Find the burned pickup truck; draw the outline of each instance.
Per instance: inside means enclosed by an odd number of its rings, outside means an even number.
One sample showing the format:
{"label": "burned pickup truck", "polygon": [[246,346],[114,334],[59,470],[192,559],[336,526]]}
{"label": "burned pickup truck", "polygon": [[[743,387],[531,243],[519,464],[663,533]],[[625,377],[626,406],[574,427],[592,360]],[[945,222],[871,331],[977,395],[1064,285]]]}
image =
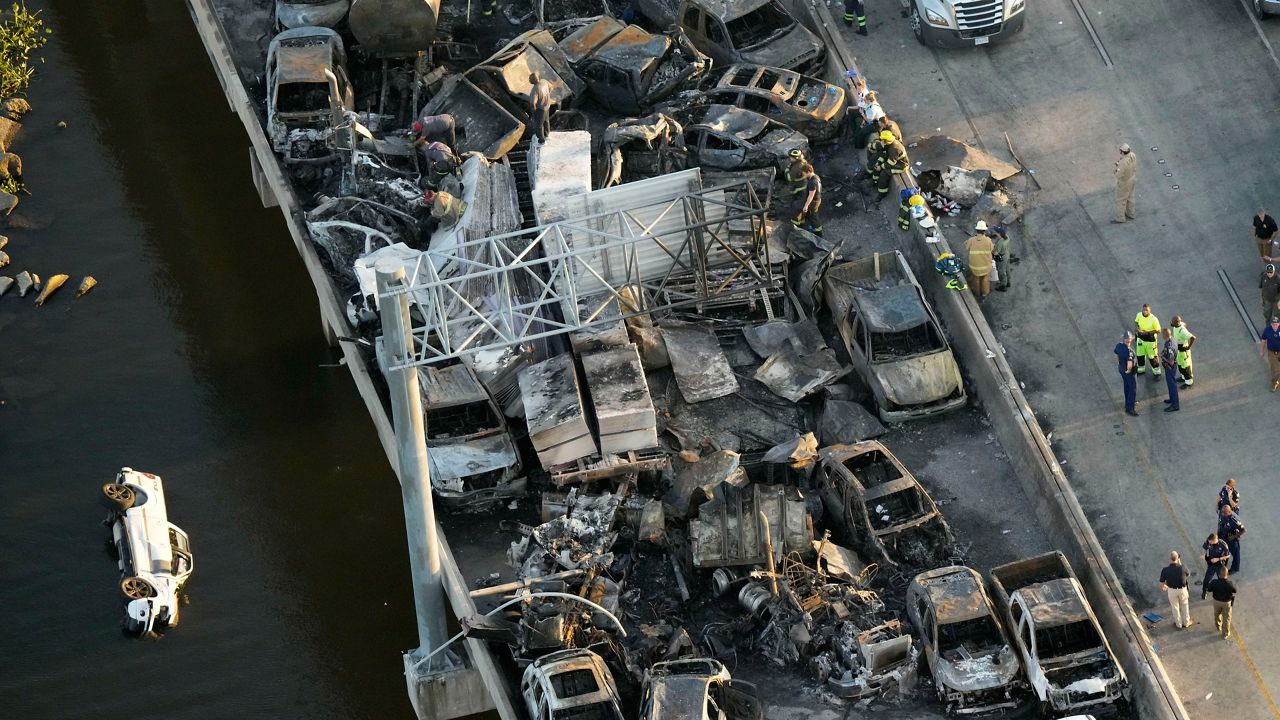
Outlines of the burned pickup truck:
{"label": "burned pickup truck", "polygon": [[918,574],[907,588],[906,609],[910,620],[921,639],[928,664],[934,678],[938,695],[948,714],[964,715],[985,713],[1014,708],[1018,705],[1018,696],[1024,685],[1017,656],[1011,647],[978,572],[965,566],[948,566]]}
{"label": "burned pickup truck", "polygon": [[1031,685],[1046,715],[1057,716],[1064,714],[1120,710],[1127,701],[1128,684],[1070,565],[1062,552],[1052,552],[995,567],[990,572],[994,594],[1005,614],[1009,629]]}
{"label": "burned pickup truck", "polygon": [[587,82],[587,92],[604,107],[631,114],[640,114],[655,103],[673,93],[687,82],[699,78],[710,65],[710,59],[695,48],[678,28],[672,37],[650,33],[637,25],[628,25],[610,16],[603,16],[595,22],[578,29],[558,44],[578,75]]}
{"label": "burned pickup truck", "polygon": [[463,364],[440,368],[431,366],[418,369],[425,418],[427,442],[432,486],[443,503],[453,507],[477,507],[503,498],[524,495],[525,485],[518,454],[503,414],[471,369]]}
{"label": "burned pickup truck", "polygon": [[927,566],[947,557],[953,540],[951,530],[931,497],[887,447],[876,440],[849,445],[836,445],[821,449],[815,479],[828,515],[849,539],[863,544],[868,557],[873,556],[890,565],[897,565],[901,562]]}
{"label": "burned pickup truck", "polygon": [[903,422],[946,412],[965,406],[966,394],[957,363],[939,324],[906,260],[900,252],[879,254],[835,266],[827,270],[822,282],[823,296],[854,366],[873,392],[881,419],[886,422]]}

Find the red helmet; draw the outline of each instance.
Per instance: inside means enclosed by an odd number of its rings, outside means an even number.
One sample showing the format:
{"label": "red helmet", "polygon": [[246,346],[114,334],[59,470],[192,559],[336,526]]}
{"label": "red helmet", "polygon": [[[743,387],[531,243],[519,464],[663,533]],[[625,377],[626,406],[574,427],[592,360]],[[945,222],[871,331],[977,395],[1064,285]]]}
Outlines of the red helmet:
{"label": "red helmet", "polygon": [[421,132],[423,128],[422,122],[417,122],[415,121],[412,126],[413,132]]}

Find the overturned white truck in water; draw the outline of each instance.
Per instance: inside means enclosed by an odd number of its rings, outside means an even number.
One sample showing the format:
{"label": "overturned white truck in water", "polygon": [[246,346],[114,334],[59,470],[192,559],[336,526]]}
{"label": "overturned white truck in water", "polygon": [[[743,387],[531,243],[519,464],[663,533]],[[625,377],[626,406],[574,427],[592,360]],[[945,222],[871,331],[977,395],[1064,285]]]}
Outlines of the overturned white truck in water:
{"label": "overturned white truck in water", "polygon": [[193,572],[193,559],[187,534],[168,520],[162,481],[159,476],[125,467],[120,470],[114,481],[103,485],[102,492],[112,511],[107,521],[111,531],[113,548],[121,574],[120,589],[127,603],[124,627],[127,633],[142,635],[176,626],[179,619],[180,591]]}
{"label": "overturned white truck in water", "polygon": [[1114,655],[1067,559],[1061,552],[1051,552],[996,567],[990,571],[993,593],[1003,612],[1014,644],[1022,660],[1028,679],[1044,713],[1050,716],[1086,712],[1093,713],[1122,712],[1127,702],[1128,682]]}

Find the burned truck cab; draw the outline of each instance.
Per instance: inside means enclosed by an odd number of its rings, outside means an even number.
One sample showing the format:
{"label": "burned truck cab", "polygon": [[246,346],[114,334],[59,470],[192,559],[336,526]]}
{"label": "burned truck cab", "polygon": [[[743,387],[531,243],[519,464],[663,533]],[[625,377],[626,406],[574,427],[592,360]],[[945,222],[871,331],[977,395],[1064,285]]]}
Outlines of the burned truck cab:
{"label": "burned truck cab", "polygon": [[508,497],[524,495],[524,478],[518,477],[521,469],[519,458],[503,413],[469,367],[460,364],[441,368],[430,366],[419,369],[420,390],[424,409],[429,467],[433,489],[445,505],[455,507],[475,507]]}

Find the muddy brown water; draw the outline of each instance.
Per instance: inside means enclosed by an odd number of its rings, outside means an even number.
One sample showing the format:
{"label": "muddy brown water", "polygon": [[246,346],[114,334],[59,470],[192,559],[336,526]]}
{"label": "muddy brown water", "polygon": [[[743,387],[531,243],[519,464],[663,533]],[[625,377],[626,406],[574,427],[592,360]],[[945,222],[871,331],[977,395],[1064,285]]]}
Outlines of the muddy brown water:
{"label": "muddy brown water", "polygon": [[[262,210],[250,181],[246,137],[225,101],[182,1],[152,0],[32,2],[55,31],[28,97],[34,106],[17,144],[32,193],[19,210],[43,228],[5,231],[13,264],[0,272],[70,273],[71,281],[41,309],[12,291],[0,300],[0,604],[6,622],[0,646],[0,718],[410,718],[399,653],[416,642],[399,490],[346,369],[321,367],[337,358],[322,342],[314,293],[276,209]],[[157,641],[124,638],[117,572],[105,549],[98,488],[123,464],[163,475],[171,519],[191,534],[196,566],[179,627]],[[73,303],[74,288],[87,273],[101,282],[90,295]]]}

